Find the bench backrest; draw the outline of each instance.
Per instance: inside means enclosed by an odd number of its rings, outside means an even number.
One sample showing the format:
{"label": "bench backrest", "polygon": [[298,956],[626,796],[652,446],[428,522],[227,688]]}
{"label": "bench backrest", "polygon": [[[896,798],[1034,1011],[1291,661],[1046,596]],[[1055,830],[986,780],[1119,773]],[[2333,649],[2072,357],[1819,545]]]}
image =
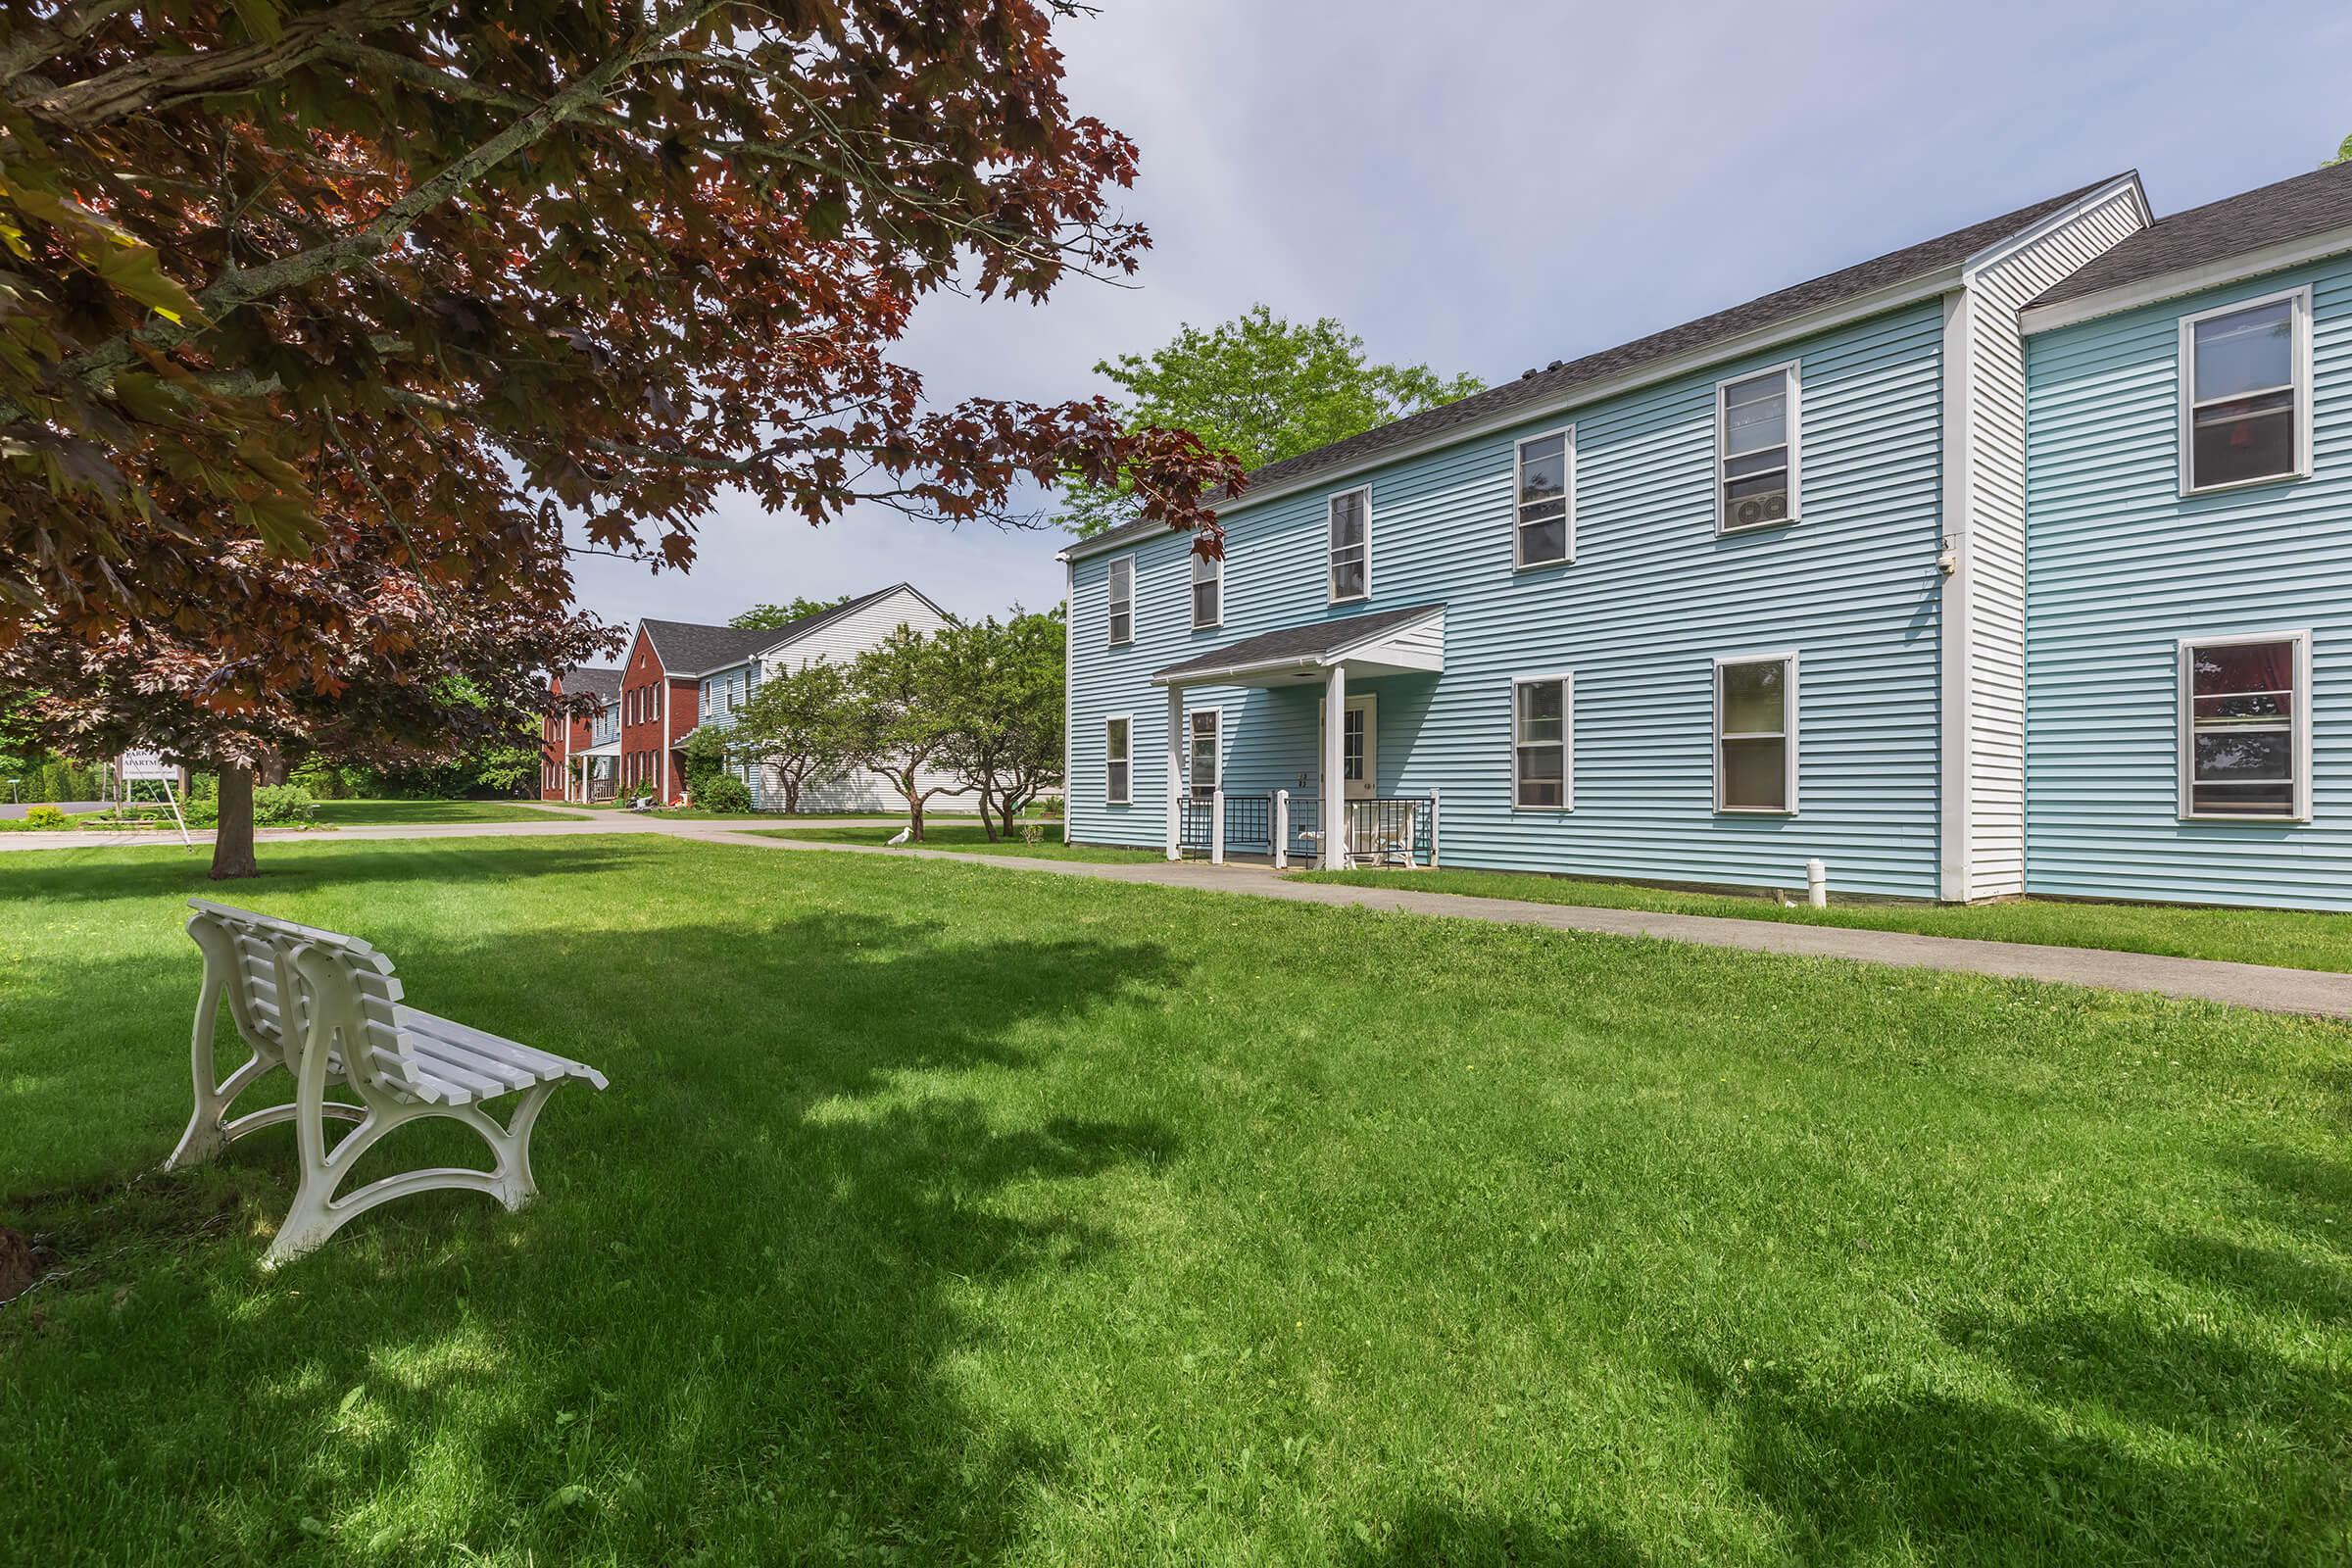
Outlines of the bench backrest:
{"label": "bench backrest", "polygon": [[209,971],[217,972],[241,1035],[256,1052],[275,1052],[290,1069],[298,1071],[314,1009],[323,1006],[336,1022],[333,1045],[346,1077],[393,1092],[406,1092],[414,1085],[409,1058],[401,1045],[396,1013],[403,992],[390,959],[360,939],[203,899],[192,899],[188,932],[206,955]]}

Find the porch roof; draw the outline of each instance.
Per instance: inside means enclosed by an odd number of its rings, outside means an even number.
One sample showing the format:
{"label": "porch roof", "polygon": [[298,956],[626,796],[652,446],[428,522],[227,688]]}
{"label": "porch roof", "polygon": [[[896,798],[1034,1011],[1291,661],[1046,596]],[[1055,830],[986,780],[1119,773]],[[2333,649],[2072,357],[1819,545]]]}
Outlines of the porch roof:
{"label": "porch roof", "polygon": [[617,736],[612,740],[598,745],[576,749],[570,754],[573,759],[587,758],[608,757],[617,758],[620,753],[620,742]]}
{"label": "porch roof", "polygon": [[1303,624],[1249,638],[1158,670],[1151,677],[1153,684],[1169,687],[1201,684],[1270,685],[1314,678],[1316,672],[1344,662],[1352,673],[1371,675],[1441,670],[1444,665],[1444,604],[1425,604]]}

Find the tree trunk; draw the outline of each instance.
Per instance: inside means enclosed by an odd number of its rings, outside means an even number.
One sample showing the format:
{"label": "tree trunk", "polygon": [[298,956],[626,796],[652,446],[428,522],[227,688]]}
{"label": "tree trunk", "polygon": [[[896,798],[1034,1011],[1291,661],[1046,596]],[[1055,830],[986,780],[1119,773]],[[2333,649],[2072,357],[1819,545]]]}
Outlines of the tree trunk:
{"label": "tree trunk", "polygon": [[923,797],[914,782],[911,769],[905,777],[902,793],[907,802],[909,809],[909,842],[918,843],[924,840],[924,825]]}
{"label": "tree trunk", "polygon": [[984,837],[990,842],[995,842],[998,837],[994,818],[996,797],[991,787],[985,783],[978,788],[979,816],[984,829]]}
{"label": "tree trunk", "polygon": [[254,771],[247,765],[223,763],[219,770],[218,816],[215,847],[209,877],[215,881],[258,876],[254,843]]}
{"label": "tree trunk", "polygon": [[1016,818],[1027,804],[1014,793],[1008,791],[1000,796],[1003,814],[1003,837],[1009,841],[1016,834]]}
{"label": "tree trunk", "polygon": [[801,786],[798,777],[788,772],[780,775],[784,796],[784,808],[787,814],[798,813],[799,808]]}

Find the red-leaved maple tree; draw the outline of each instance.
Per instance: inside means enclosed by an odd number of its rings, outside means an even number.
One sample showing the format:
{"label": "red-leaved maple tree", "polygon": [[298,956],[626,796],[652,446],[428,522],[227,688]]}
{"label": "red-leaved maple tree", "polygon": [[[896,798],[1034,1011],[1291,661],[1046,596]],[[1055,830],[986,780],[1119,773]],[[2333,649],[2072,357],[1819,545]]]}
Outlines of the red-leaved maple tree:
{"label": "red-leaved maple tree", "polygon": [[[1219,547],[1208,499],[1238,484],[1236,465],[1180,430],[1126,430],[1103,402],[927,404],[918,374],[889,357],[917,300],[945,288],[1036,301],[1074,273],[1131,272],[1149,238],[1110,206],[1136,170],[1132,143],[1067,105],[1051,28],[1077,8],[1053,0],[575,3],[412,0],[72,0],[0,18],[0,676],[45,692],[37,711],[60,743],[87,751],[141,740],[224,771],[224,823],[256,759],[293,744],[369,756],[447,748],[477,724],[511,725],[546,701],[538,672],[608,646],[571,605],[562,523],[568,514],[597,549],[686,566],[699,518],[730,488],[813,524],[865,500],[947,520],[1006,519],[1021,478],[1134,484],[1149,514]],[[249,845],[215,873],[251,871]]]}

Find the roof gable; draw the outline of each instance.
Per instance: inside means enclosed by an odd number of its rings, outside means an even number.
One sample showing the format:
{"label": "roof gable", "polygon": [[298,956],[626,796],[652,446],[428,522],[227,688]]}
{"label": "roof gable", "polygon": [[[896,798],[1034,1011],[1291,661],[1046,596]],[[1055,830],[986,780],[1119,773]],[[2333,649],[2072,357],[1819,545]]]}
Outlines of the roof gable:
{"label": "roof gable", "polygon": [[773,632],[765,628],[743,628],[677,621],[645,619],[639,625],[669,677],[692,677],[741,662],[753,656],[772,638]]}
{"label": "roof gable", "polygon": [[2346,229],[2345,249],[2352,250],[2352,163],[2322,169],[2158,220],[2045,290],[2025,308],[2031,311],[2220,264],[2275,246]]}
{"label": "roof gable", "polygon": [[767,639],[746,657],[772,655],[827,625],[901,593],[911,595],[944,620],[951,618],[938,605],[908,583],[903,581],[767,630],[763,635]]}

